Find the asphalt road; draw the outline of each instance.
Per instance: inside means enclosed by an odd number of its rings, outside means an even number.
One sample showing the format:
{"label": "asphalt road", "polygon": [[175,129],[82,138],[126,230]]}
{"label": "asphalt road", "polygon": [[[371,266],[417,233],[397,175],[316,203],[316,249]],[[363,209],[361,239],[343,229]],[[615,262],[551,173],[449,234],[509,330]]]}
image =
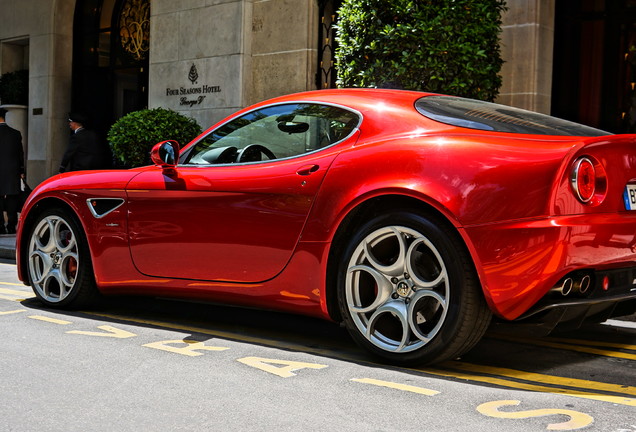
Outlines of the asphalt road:
{"label": "asphalt road", "polygon": [[574,430],[636,432],[636,316],[576,331],[537,339],[506,336],[495,329],[466,357],[429,368],[397,368],[378,363],[354,345],[344,330],[332,323],[285,314],[157,299],[113,298],[97,310],[70,313],[42,308],[29,289],[18,282],[12,262],[0,263],[0,359],[0,430],[7,431],[352,431],[519,431]]}

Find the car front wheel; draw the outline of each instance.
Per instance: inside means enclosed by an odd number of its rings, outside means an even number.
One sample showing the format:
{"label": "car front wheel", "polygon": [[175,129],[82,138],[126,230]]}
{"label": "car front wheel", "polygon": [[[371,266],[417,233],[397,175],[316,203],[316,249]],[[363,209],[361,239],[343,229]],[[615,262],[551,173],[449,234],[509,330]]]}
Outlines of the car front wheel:
{"label": "car front wheel", "polygon": [[48,210],[39,216],[30,232],[28,240],[28,272],[32,288],[37,297],[48,306],[64,308],[74,308],[86,306],[96,300],[99,295],[95,284],[87,242],[81,227],[74,216],[70,211],[61,208]]}
{"label": "car front wheel", "polygon": [[394,211],[377,216],[358,229],[345,250],[338,277],[338,295],[340,310],[347,328],[357,343],[389,361],[399,364],[427,364],[457,357],[469,350],[483,335],[490,321],[491,314],[486,305],[471,260],[464,246],[449,228],[431,218],[408,211]]}

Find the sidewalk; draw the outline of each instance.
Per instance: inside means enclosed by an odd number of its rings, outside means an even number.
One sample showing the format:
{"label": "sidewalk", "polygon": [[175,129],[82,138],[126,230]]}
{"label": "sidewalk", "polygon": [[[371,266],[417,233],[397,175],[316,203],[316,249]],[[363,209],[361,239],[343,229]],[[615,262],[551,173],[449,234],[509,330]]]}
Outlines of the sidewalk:
{"label": "sidewalk", "polygon": [[0,235],[0,258],[5,259],[15,260],[15,256],[16,248],[15,244],[16,242],[16,237],[14,233],[9,235]]}

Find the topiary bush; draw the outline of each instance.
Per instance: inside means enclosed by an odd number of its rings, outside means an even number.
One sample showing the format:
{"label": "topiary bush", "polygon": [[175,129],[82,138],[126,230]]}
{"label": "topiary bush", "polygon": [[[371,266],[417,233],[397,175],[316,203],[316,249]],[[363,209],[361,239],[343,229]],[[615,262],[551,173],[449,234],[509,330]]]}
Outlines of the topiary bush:
{"label": "topiary bush", "polygon": [[338,14],[336,55],[339,86],[354,87],[387,87],[436,92],[492,101],[496,96],[501,85],[500,69],[503,62],[500,56],[499,39],[501,28],[501,14],[505,9],[505,0],[451,0],[447,1],[387,0],[344,0]]}
{"label": "topiary bush", "polygon": [[201,128],[195,120],[168,109],[156,108],[154,109],[146,109],[130,113],[117,120],[110,129],[107,136],[115,159],[127,167],[136,167],[149,164],[149,152],[156,143],[169,139],[178,141],[183,146],[201,133]]}
{"label": "topiary bush", "polygon": [[0,103],[4,105],[12,104],[23,105],[28,105],[28,70],[21,70],[19,71],[11,72],[0,75]]}

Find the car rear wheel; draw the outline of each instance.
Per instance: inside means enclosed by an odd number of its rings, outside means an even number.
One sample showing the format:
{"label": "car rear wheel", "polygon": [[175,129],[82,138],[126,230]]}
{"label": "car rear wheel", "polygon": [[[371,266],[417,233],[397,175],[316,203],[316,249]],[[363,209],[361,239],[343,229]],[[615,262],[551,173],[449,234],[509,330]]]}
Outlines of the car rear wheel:
{"label": "car rear wheel", "polygon": [[49,307],[72,308],[83,307],[95,301],[99,296],[92,270],[91,260],[86,239],[81,227],[74,216],[70,211],[61,208],[49,210],[40,215],[34,224],[28,239],[28,272],[32,288],[36,296]]}
{"label": "car rear wheel", "polygon": [[488,326],[491,316],[482,294],[473,265],[463,244],[451,230],[433,219],[407,211],[394,211],[377,216],[358,229],[345,250],[338,277],[338,301],[345,325],[357,343],[389,361],[399,364],[427,364],[458,357],[470,349],[480,340]]}

